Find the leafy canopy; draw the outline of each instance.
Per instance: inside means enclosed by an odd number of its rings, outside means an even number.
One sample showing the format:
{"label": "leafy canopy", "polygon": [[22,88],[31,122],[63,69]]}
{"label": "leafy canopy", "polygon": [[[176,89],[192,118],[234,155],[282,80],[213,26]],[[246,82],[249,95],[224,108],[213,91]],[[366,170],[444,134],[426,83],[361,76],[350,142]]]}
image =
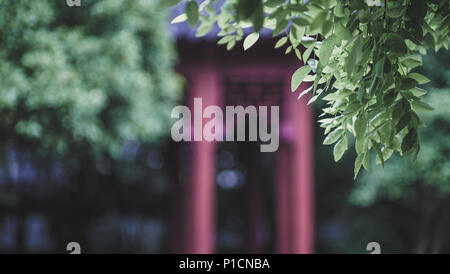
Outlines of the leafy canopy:
{"label": "leafy canopy", "polygon": [[427,126],[420,131],[421,143],[421,152],[416,161],[406,161],[394,156],[390,161],[389,166],[382,170],[372,164],[373,172],[367,173],[360,177],[351,196],[351,201],[357,204],[367,206],[387,198],[394,201],[398,200],[421,213],[423,204],[414,205],[418,200],[425,201],[426,206],[430,206],[429,202],[430,198],[433,203],[440,203],[445,207],[445,201],[450,199],[450,143],[448,139],[450,132],[450,80],[450,51],[427,55],[424,59],[424,72],[431,78],[431,83],[426,86],[431,92],[423,97],[426,102],[435,107],[435,111],[428,112],[423,114],[423,119]]}
{"label": "leafy canopy", "polygon": [[0,127],[2,134],[0,140],[1,144],[18,143],[41,149],[44,155],[53,150],[57,155],[74,158],[74,154],[84,151],[96,157],[105,154],[115,159],[120,157],[123,145],[127,141],[150,142],[167,132],[170,117],[168,113],[180,96],[177,77],[172,71],[174,52],[168,35],[164,30],[165,14],[155,11],[155,1],[102,0],[98,1],[84,0],[82,9],[68,7],[64,1],[21,1],[3,0],[0,6]]}
{"label": "leafy canopy", "polygon": [[[334,158],[338,162],[348,148],[348,139],[350,134],[356,137],[355,147],[357,154],[354,171],[356,177],[361,167],[370,169],[370,153],[373,149],[382,165],[397,150],[404,158],[412,154],[416,158],[420,148],[418,130],[423,124],[417,112],[434,109],[420,99],[427,92],[418,86],[427,83],[430,79],[412,70],[422,65],[422,56],[429,50],[438,50],[443,47],[448,50],[450,42],[449,35],[449,1],[429,0],[322,0],[309,1],[295,0],[229,0],[225,1],[207,0],[198,5],[195,0],[186,0],[186,13],[174,18],[173,23],[187,21],[193,28],[200,22],[196,35],[203,36],[210,32],[216,23],[220,29],[218,44],[225,44],[229,50],[245,37],[246,29],[253,29],[243,42],[245,50],[256,43],[263,28],[271,29],[274,37],[280,36],[275,48],[286,46],[286,54],[293,52],[302,65],[292,76],[292,92],[296,91],[302,81],[311,82],[311,88],[299,94],[299,98],[310,92],[312,103],[320,97],[327,102],[320,121],[326,136],[323,144],[334,145]],[[167,6],[179,4],[183,0],[161,1]]]}
{"label": "leafy canopy", "polygon": [[426,128],[420,132],[420,136],[423,137],[421,154],[415,162],[407,161],[400,161],[399,157],[393,157],[392,162],[382,171],[374,167],[374,172],[364,174],[360,179],[351,196],[351,201],[357,204],[365,205],[369,205],[375,202],[379,198],[388,198],[394,200],[400,199],[406,202],[411,202],[411,195],[419,196],[423,194],[424,190],[434,191],[437,195],[435,202],[442,199],[448,199],[450,195],[450,142],[448,142],[448,137],[450,133],[450,108],[447,107],[450,103],[450,93],[448,89],[435,89],[425,99],[430,103],[436,106],[436,110],[428,113],[424,115],[424,120],[427,124]]}

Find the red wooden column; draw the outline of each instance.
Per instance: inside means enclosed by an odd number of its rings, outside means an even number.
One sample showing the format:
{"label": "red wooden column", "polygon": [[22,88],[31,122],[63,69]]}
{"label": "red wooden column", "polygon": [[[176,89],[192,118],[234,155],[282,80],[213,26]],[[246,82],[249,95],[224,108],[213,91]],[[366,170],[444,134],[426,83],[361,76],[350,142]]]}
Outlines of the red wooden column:
{"label": "red wooden column", "polygon": [[[310,106],[307,106],[308,96],[304,96],[301,100],[297,100],[298,93],[310,86],[306,83],[302,83],[298,91],[294,94],[290,92],[289,100],[286,101],[288,105],[290,123],[292,127],[293,137],[291,141],[291,146],[289,160],[289,174],[290,174],[288,198],[289,208],[289,236],[290,234],[289,249],[290,253],[314,253],[314,198],[313,163],[313,130],[312,111]],[[288,79],[286,83],[290,83],[290,77]],[[288,90],[290,85],[285,85]],[[286,75],[292,75],[291,72]]]}
{"label": "red wooden column", "polygon": [[[186,192],[187,213],[186,216],[186,240],[185,253],[213,253],[215,250],[215,177],[215,142],[199,141],[192,142],[191,159],[191,173],[190,184]],[[217,69],[214,63],[214,57],[211,51],[206,50],[204,58],[198,59],[202,61],[191,71],[189,79],[190,83],[189,101],[193,122],[194,118],[194,98],[202,98],[202,105],[203,109],[210,105],[219,105],[220,91],[220,84]],[[209,120],[204,118],[203,125]]]}

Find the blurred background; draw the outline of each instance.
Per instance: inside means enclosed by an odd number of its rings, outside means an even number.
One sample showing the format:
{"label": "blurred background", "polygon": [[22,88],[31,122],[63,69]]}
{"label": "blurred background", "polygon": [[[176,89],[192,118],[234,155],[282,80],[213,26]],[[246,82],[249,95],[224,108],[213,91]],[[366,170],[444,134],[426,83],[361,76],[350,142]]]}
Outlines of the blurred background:
{"label": "blurred background", "polygon": [[[176,9],[169,14],[157,9],[157,0],[83,0],[81,8],[68,8],[65,1],[24,1],[2,0],[0,6],[0,202],[0,253],[66,252],[67,242],[80,242],[83,253],[166,253],[186,251],[184,231],[187,225],[185,202],[192,197],[191,181],[212,170],[211,186],[215,199],[210,202],[212,213],[207,210],[199,212],[213,217],[213,246],[206,251],[225,253],[280,253],[280,214],[279,191],[281,166],[289,164],[292,170],[312,169],[314,175],[298,182],[311,182],[313,189],[306,198],[315,209],[306,209],[312,218],[298,227],[299,233],[312,227],[313,231],[303,234],[312,245],[308,251],[319,253],[366,253],[367,242],[380,242],[382,253],[446,253],[450,252],[450,95],[450,53],[444,50],[424,56],[421,72],[432,80],[422,88],[428,90],[427,100],[436,110],[421,114],[427,126],[421,130],[421,151],[416,162],[395,156],[384,167],[376,166],[374,154],[371,172],[363,172],[353,181],[354,152],[350,150],[338,164],[333,161],[332,147],[322,145],[323,131],[316,122],[323,106],[319,100],[307,111],[304,102],[285,94],[283,75],[289,78],[283,65],[296,57],[272,48],[276,41],[268,35],[253,49],[245,53],[239,48],[229,52],[216,44],[214,33],[199,40],[185,24],[169,26],[170,20],[181,11]],[[251,142],[217,144],[213,148],[209,165],[203,163],[192,176],[192,167],[197,158],[191,143],[174,143],[170,138],[171,110],[177,104],[188,104],[195,88],[192,71],[211,72],[211,59],[215,62],[214,68],[225,66],[228,72],[218,70],[211,76],[221,78],[221,102],[227,105],[248,104],[281,104],[280,109],[290,109],[280,119],[294,121],[291,109],[300,109],[310,121],[312,140],[282,132],[281,150],[286,139],[311,147],[310,163],[300,161],[301,167],[281,161],[274,153],[259,153],[259,144]],[[257,74],[247,71],[252,78],[240,76],[242,64],[253,63],[271,68],[269,73]],[[298,150],[291,150],[291,156],[295,158]],[[285,180],[298,180],[288,176]]]}

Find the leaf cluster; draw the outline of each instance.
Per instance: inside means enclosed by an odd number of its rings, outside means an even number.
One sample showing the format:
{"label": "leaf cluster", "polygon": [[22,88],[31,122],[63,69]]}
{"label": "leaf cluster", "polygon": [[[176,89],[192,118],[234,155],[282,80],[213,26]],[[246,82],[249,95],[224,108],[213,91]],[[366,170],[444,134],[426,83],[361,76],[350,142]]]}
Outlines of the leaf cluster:
{"label": "leaf cluster", "polygon": [[[370,153],[375,150],[377,161],[383,165],[396,150],[403,156],[417,157],[420,149],[418,130],[423,125],[419,113],[434,109],[421,99],[427,92],[419,87],[430,80],[414,70],[422,65],[422,56],[429,50],[448,49],[450,45],[449,32],[450,18],[448,1],[430,0],[318,0],[312,1],[290,0],[227,0],[222,4],[214,0],[205,0],[194,11],[194,0],[188,0],[186,12],[174,19],[174,23],[182,22],[186,18],[192,27],[198,24],[197,35],[202,36],[210,32],[215,23],[220,29],[218,43],[232,49],[241,39],[246,50],[258,41],[260,30],[267,28],[271,30],[274,37],[280,36],[275,48],[285,47],[286,54],[294,53],[301,65],[292,77],[292,92],[296,91],[301,82],[310,82],[312,87],[299,93],[298,99],[309,93],[311,103],[320,98],[326,102],[320,122],[326,136],[323,144],[334,145],[334,157],[337,162],[348,149],[349,135],[356,136],[355,149],[357,153],[354,170],[356,177],[361,167],[370,169]],[[247,29],[252,29],[251,34],[244,38]],[[183,1],[172,1],[173,5]]]}

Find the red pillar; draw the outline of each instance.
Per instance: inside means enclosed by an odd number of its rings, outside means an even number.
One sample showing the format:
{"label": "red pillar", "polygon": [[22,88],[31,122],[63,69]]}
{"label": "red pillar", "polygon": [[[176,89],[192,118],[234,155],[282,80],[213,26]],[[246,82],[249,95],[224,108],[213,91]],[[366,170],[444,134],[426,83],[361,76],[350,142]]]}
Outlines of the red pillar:
{"label": "red pillar", "polygon": [[[199,142],[192,142],[191,159],[191,173],[190,184],[187,189],[187,193],[186,235],[186,240],[185,253],[213,253],[215,249],[215,150],[216,142],[197,141]],[[199,64],[192,73],[189,78],[190,82],[190,97],[189,101],[193,121],[194,117],[193,108],[194,98],[202,98],[203,104],[203,109],[210,105],[218,105],[220,86],[218,74],[213,61],[213,54],[201,59],[204,63]],[[203,123],[207,122],[206,118]]]}
{"label": "red pillar", "polygon": [[[293,132],[293,136],[291,140],[289,159],[287,165],[289,169],[288,173],[290,177],[287,196],[289,212],[288,224],[289,246],[289,253],[314,253],[314,195],[313,172],[313,124],[311,107],[307,106],[308,96],[304,96],[301,100],[296,100],[300,91],[293,94],[289,91],[289,100],[286,101],[289,112],[289,121]],[[307,88],[310,84],[302,83],[299,90],[303,90]],[[287,90],[291,85],[286,85]],[[285,82],[289,83],[290,78]],[[285,189],[280,191],[286,192]],[[292,73],[287,74],[292,76]]]}

